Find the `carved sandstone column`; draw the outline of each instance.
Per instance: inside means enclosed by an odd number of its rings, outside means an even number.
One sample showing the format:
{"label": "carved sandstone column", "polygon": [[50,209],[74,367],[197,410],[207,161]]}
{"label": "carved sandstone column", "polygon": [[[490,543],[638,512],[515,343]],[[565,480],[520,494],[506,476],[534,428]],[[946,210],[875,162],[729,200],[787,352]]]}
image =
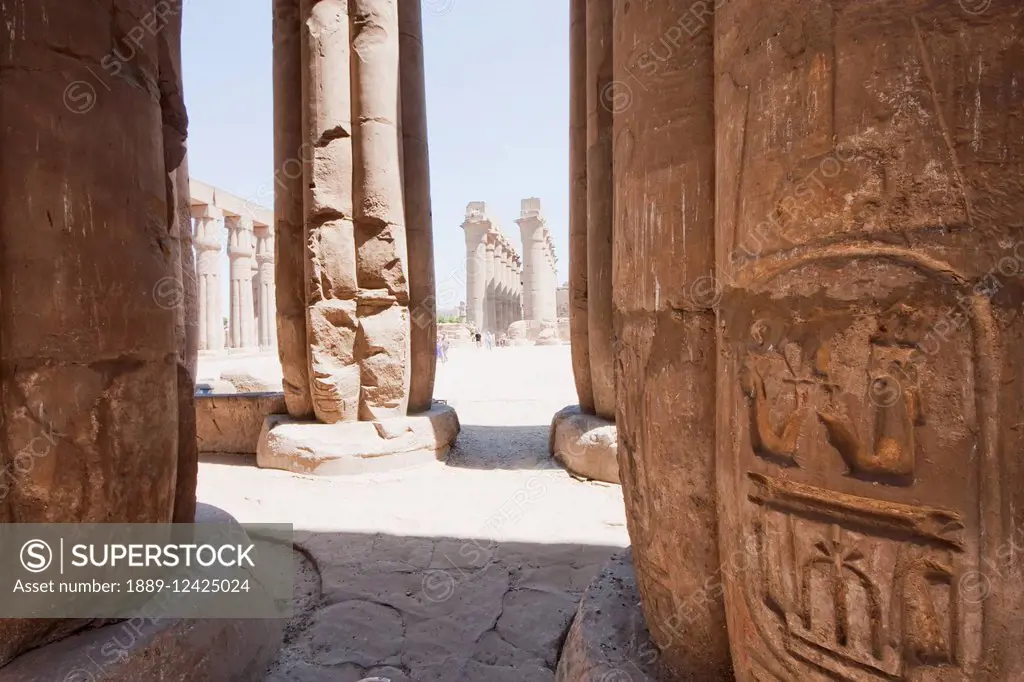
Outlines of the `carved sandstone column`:
{"label": "carved sandstone column", "polygon": [[361,379],[356,347],[359,285],[357,275],[353,194],[355,182],[353,139],[353,84],[350,78],[351,44],[349,3],[338,0],[301,0],[304,24],[302,52],[304,64],[302,93],[305,104],[303,123],[311,159],[304,166],[305,178],[306,314],[310,385],[314,411],[318,420],[325,423],[352,421],[359,419]]}
{"label": "carved sandstone column", "polygon": [[[422,74],[417,7],[399,7],[396,0],[300,0],[302,137],[303,239],[289,239],[288,250],[302,249],[308,376],[314,422],[275,416],[267,419],[256,452],[260,466],[327,474],[354,473],[444,456],[459,429],[453,409],[432,406],[432,365],[413,358],[412,344],[433,361],[433,329],[414,329],[409,301],[418,300],[417,320],[433,305],[432,255],[421,248],[431,240]],[[410,224],[418,251],[413,267],[405,237]],[[418,373],[415,400],[411,398],[413,371]],[[283,202],[295,189],[287,185]],[[426,324],[437,324],[431,312]]]}
{"label": "carved sandstone column", "polygon": [[437,307],[435,293],[434,250],[433,242],[422,27],[421,0],[399,0],[398,5],[398,18],[400,34],[400,79],[403,145],[403,168],[406,226],[409,264],[409,308],[418,312],[411,330],[411,381],[409,391],[409,411],[414,414],[431,408],[436,370]]}
{"label": "carved sandstone column", "polygon": [[[42,0],[0,8],[0,19],[17,34],[5,35],[0,57],[0,240],[0,371],[3,421],[0,466],[5,478],[0,523],[172,522],[180,456],[179,373],[188,367],[179,332],[180,299],[166,299],[183,277],[181,257],[174,245],[177,192],[171,177],[183,158],[184,112],[175,98],[160,99],[159,83],[175,77],[162,71],[159,42],[150,38],[136,48],[131,79],[107,78],[88,95],[83,86],[96,81],[93,65],[111,50],[111,28],[127,32],[138,3],[116,0],[103,6]],[[23,651],[59,639],[86,624],[78,621],[0,620],[0,666]],[[73,32],[72,27],[97,27]]]}
{"label": "carved sandstone column", "polygon": [[467,323],[482,333],[485,321],[486,282],[485,259],[486,247],[485,243],[490,224],[484,215],[485,207],[484,202],[472,202],[467,207],[466,219],[462,226],[465,232],[466,248],[467,315]]}
{"label": "carved sandstone column", "polygon": [[224,229],[222,225],[223,216],[220,210],[215,207],[207,205],[194,210],[193,214],[196,222],[194,243],[197,254],[198,322],[199,350],[218,351],[224,348],[224,338],[222,304],[222,284],[221,279]]}
{"label": "carved sandstone column", "polygon": [[497,289],[495,275],[495,236],[492,232],[487,235],[485,246],[484,262],[486,289],[484,317],[485,321],[484,330],[493,331],[496,327],[496,303]]}
{"label": "carved sandstone column", "polygon": [[259,311],[259,345],[261,349],[269,349],[276,346],[275,270],[274,253],[274,234],[264,227],[264,231],[257,235],[256,259],[259,269],[258,307]]}
{"label": "carved sandstone column", "polygon": [[575,384],[581,412],[594,414],[593,383],[591,377],[589,331],[588,259],[587,242],[588,233],[587,156],[587,11],[589,0],[571,0],[570,55],[570,142],[569,269],[570,304],[569,309],[571,355]]}
{"label": "carved sandstone column", "polygon": [[586,245],[589,355],[591,380],[595,412],[600,417],[613,420],[615,415],[615,382],[614,375],[612,303],[612,228],[613,212],[612,143],[612,109],[604,98],[613,79],[612,46],[612,3],[600,1],[589,2],[586,13],[586,110],[587,168],[585,181],[587,201]]}
{"label": "carved sandstone column", "polygon": [[251,240],[252,232],[244,217],[238,216],[226,216],[225,221],[228,232],[228,241],[227,250],[229,258],[229,296],[230,314],[229,321],[230,347],[236,349],[252,346],[252,289]]}
{"label": "carved sandstone column", "polygon": [[[616,427],[618,431],[619,464],[639,589],[649,631],[662,652],[661,661],[682,680],[729,680],[730,666],[725,611],[716,580],[720,574],[715,497],[715,405],[708,392],[716,385],[715,316],[712,299],[692,294],[713,275],[715,146],[713,45],[709,29],[688,34],[676,22],[691,15],[691,0],[668,0],[658,3],[615,3],[613,84],[602,93],[602,105],[614,108],[614,268],[613,299],[618,362]],[[670,28],[680,32],[666,58],[662,45]],[[748,25],[736,24],[739,34],[748,30]]]}
{"label": "carved sandstone column", "polygon": [[1017,680],[1024,676],[1019,633],[1024,631],[1021,540],[1022,481],[1020,416],[1024,397],[1021,356],[1024,177],[1024,94],[1018,82],[1024,63],[1024,16],[1019,2],[902,2],[896,15],[890,2],[822,3],[806,0],[773,3],[740,0],[723,4],[715,16],[717,161],[717,261],[719,274],[718,469],[722,570],[737,680],[788,679]]}
{"label": "carved sandstone column", "polygon": [[540,320],[544,283],[545,253],[545,234],[546,229],[539,198],[522,199],[520,217],[516,222],[520,228],[523,247],[523,290],[525,320]]}
{"label": "carved sandstone column", "polygon": [[306,301],[303,168],[312,156],[312,150],[304,140],[303,127],[303,73],[301,43],[301,25],[299,0],[273,0],[273,16],[275,204],[275,292],[276,296],[278,352],[282,367],[284,392],[289,415],[298,418],[313,417],[313,407],[310,392],[307,333],[306,328]]}

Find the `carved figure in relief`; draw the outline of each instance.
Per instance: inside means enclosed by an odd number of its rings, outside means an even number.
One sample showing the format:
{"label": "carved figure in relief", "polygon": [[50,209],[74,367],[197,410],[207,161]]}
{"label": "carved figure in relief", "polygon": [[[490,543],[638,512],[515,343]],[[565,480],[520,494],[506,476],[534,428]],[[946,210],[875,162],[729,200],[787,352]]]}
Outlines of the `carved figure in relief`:
{"label": "carved figure in relief", "polygon": [[829,410],[817,410],[817,416],[825,428],[829,443],[840,455],[847,466],[849,475],[866,480],[901,486],[911,485],[914,479],[916,460],[916,445],[915,428],[924,423],[914,362],[915,343],[894,340],[885,323],[880,323],[880,331],[886,333],[872,338],[869,365],[870,378],[864,408],[873,413],[873,435],[869,437],[861,433],[855,426]]}

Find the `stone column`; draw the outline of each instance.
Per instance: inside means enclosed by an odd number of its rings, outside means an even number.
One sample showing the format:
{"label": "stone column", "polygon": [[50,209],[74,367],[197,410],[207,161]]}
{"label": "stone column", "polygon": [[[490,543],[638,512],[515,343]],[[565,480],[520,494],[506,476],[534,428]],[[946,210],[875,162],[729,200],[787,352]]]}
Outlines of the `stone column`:
{"label": "stone column", "polygon": [[305,107],[303,114],[306,147],[312,150],[310,162],[304,165],[305,185],[305,238],[306,316],[310,386],[314,412],[318,420],[327,423],[354,421],[359,418],[360,398],[360,374],[355,346],[358,327],[358,291],[354,216],[353,85],[350,79],[350,4],[333,0],[302,0],[302,15],[304,23],[302,50],[304,66],[302,90]]}
{"label": "stone column", "polygon": [[545,235],[546,227],[541,211],[540,200],[536,198],[522,199],[520,217],[516,222],[520,228],[523,247],[523,294],[525,320],[539,320],[542,316],[542,300],[544,283]]}
{"label": "stone column", "polygon": [[506,242],[502,266],[503,302],[503,318],[502,333],[507,332],[508,328],[514,320],[512,316],[512,283],[513,279],[512,272],[512,264],[511,260],[513,253],[510,243]]}
{"label": "stone column", "polygon": [[587,233],[586,244],[589,354],[595,414],[603,418],[615,420],[615,391],[612,306],[612,214],[614,193],[612,179],[612,108],[607,100],[607,85],[613,81],[612,45],[612,2],[589,2],[586,14],[586,159]]}
{"label": "stone column", "polygon": [[484,265],[486,288],[485,286],[484,321],[485,319],[483,330],[492,332],[496,327],[496,300],[497,290],[495,276],[495,235],[492,231],[487,236],[485,243]]}
{"label": "stone column", "polygon": [[256,258],[259,269],[259,288],[258,292],[259,322],[259,345],[261,349],[269,349],[276,346],[276,328],[274,234],[269,229],[265,229],[257,235],[257,243]]}
{"label": "stone column", "polygon": [[253,230],[250,236],[250,245],[251,251],[250,262],[252,271],[250,276],[251,288],[249,295],[251,314],[250,337],[250,346],[258,347],[261,322],[260,317],[259,292],[261,287],[260,280],[260,270],[257,258],[257,237],[254,225]]}
{"label": "stone column", "polygon": [[[98,77],[92,59],[111,53],[111,17],[137,17],[138,3],[116,0],[100,5],[41,0],[0,9],[7,27],[0,62],[3,92],[0,104],[0,288],[4,313],[0,317],[0,398],[4,424],[0,437],[0,466],[5,478],[0,523],[170,523],[174,518],[179,473],[181,410],[190,406],[189,396],[179,396],[181,373],[189,371],[178,324],[182,299],[182,257],[170,240],[178,241],[175,172],[184,159],[185,114],[175,73],[164,67],[178,56],[177,32],[168,27],[159,40],[149,36],[134,47],[133,78]],[[60,639],[90,622],[0,619],[0,667],[22,652]],[[26,671],[21,679],[39,679]]]}
{"label": "stone column", "polygon": [[587,220],[588,201],[587,188],[587,153],[588,91],[587,10],[590,0],[571,0],[570,17],[570,126],[569,269],[569,316],[572,365],[577,394],[581,411],[587,414],[594,414],[594,397],[591,376],[588,315],[589,307],[588,281]]}
{"label": "stone column", "polygon": [[471,202],[467,207],[466,219],[462,226],[465,232],[466,247],[467,323],[482,332],[485,321],[486,280],[485,263],[485,239],[491,223],[485,217],[485,204],[481,202]]}
{"label": "stone column", "polygon": [[[632,105],[616,111],[613,122],[615,203],[613,224],[614,282],[612,287],[619,372],[616,419],[621,480],[630,526],[633,554],[646,621],[672,679],[731,680],[724,605],[717,590],[707,591],[707,576],[719,575],[714,457],[716,413],[709,392],[715,385],[715,314],[708,299],[695,299],[690,291],[713,273],[714,188],[713,47],[709,28],[680,40],[669,60],[652,60],[650,49],[680,17],[690,16],[691,0],[667,0],[658,4],[615,6],[614,85],[603,93],[603,105],[613,107],[628,96]],[[721,436],[730,440],[735,424]],[[761,153],[752,142],[749,153]]]}
{"label": "stone column", "polygon": [[226,216],[225,221],[228,232],[228,251],[230,276],[229,289],[229,322],[230,348],[238,349],[252,345],[252,269],[251,258],[252,250],[250,245],[252,232],[242,216]]}
{"label": "stone column", "polygon": [[192,210],[196,222],[194,243],[197,254],[198,324],[199,349],[206,351],[218,351],[224,348],[221,275],[222,269],[224,227],[222,211],[213,206],[206,205]]}
{"label": "stone column", "polygon": [[410,282],[409,305],[414,312],[411,334],[411,383],[409,391],[409,411],[415,413],[431,409],[436,369],[437,307],[435,291],[434,253],[432,221],[422,28],[422,9],[420,0],[399,0],[398,5],[401,67],[400,76],[403,147],[403,171]]}
{"label": "stone column", "polygon": [[304,227],[304,167],[312,156],[312,148],[304,141],[303,124],[303,71],[301,26],[299,0],[273,0],[273,38],[275,205],[275,281],[277,345],[282,368],[285,399],[289,415],[300,419],[311,418],[314,413],[310,390],[306,317],[306,286],[305,271],[306,253]]}
{"label": "stone column", "polygon": [[[747,571],[721,570],[737,677],[853,678],[863,670],[878,679],[1016,680],[1024,678],[1019,632],[1024,631],[1020,512],[1023,495],[1019,420],[1022,404],[1022,211],[1024,207],[1024,95],[1018,82],[1024,63],[1024,17],[1020,3],[906,2],[898,18],[882,0],[840,7],[806,0],[770,3],[741,0],[718,8],[715,19],[716,242],[719,300],[717,476],[722,562],[761,547]],[[799,585],[800,562],[834,561],[835,574]],[[795,16],[803,26],[830,26],[822,34],[782,29]],[[815,642],[811,660],[798,654],[803,637]],[[690,88],[689,101],[703,101],[707,88]],[[856,650],[866,652],[855,665],[848,656]]]}

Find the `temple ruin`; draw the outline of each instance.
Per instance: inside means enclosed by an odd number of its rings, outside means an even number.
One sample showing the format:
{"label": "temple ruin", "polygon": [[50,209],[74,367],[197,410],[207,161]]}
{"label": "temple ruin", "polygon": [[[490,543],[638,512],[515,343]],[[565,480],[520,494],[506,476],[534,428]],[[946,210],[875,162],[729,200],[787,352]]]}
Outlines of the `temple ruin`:
{"label": "temple ruin", "polygon": [[[1024,333],[1024,115],[1024,6],[1017,0],[732,0],[721,2],[571,0],[568,332],[576,400],[550,424],[550,453],[579,478],[612,482],[594,494],[621,494],[631,548],[608,563],[584,595],[549,585],[577,583],[581,545],[557,549],[573,559],[550,571],[509,550],[516,574],[477,539],[404,538],[376,554],[384,535],[316,537],[302,552],[313,590],[334,579],[315,616],[317,672],[361,679],[768,682],[1011,682],[1024,678],[1022,560],[1017,544],[1024,498],[1017,416],[1024,408],[1024,366],[1012,350]],[[289,493],[285,512],[297,515],[305,501],[297,482],[438,463],[446,458],[462,427],[454,407],[435,399],[437,309],[420,0],[273,0],[275,195],[274,215],[256,214],[236,197],[189,179],[180,55],[182,2],[22,0],[0,6],[5,31],[0,54],[0,355],[3,408],[1,464],[12,472],[41,433],[52,435],[52,449],[2,490],[0,523],[191,523],[211,513],[198,504],[196,363],[199,352],[276,348],[285,381],[274,405],[235,397],[257,425],[254,461]],[[116,624],[101,620],[0,620],[0,680],[263,680],[286,635],[279,621],[183,619],[148,623],[114,663],[81,675],[83,657],[107,643]],[[558,257],[538,198],[520,204],[521,255],[480,201],[469,204],[465,222],[468,325],[497,333],[536,329],[532,344],[557,339]],[[133,58],[80,116],[67,94],[112,52],[131,47]],[[467,570],[441,600],[428,583],[449,553]],[[419,515],[448,510],[448,490],[423,487]],[[566,628],[532,625],[540,601],[555,603]],[[537,503],[531,477],[508,498]],[[487,424],[511,441],[530,427]],[[342,566],[364,562],[381,573],[342,573]],[[484,464],[463,479],[500,478]],[[368,495],[366,514],[390,504]],[[385,594],[377,585],[381,575],[400,586]],[[138,32],[156,16],[162,30]],[[486,560],[470,567],[466,547]],[[486,607],[455,610],[479,597]]]}

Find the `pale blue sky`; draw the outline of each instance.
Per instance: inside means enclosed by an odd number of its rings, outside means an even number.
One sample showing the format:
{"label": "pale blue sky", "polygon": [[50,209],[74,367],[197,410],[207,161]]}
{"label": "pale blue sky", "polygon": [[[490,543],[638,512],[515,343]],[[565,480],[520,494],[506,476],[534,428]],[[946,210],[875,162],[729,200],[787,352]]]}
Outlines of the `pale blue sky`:
{"label": "pale blue sky", "polygon": [[[520,251],[521,247],[516,223],[522,197],[541,197],[559,256],[559,283],[567,278],[568,170],[568,1],[560,0],[423,0],[435,247],[440,303],[465,300],[465,287],[448,279],[449,273],[462,268],[465,249],[461,226],[467,202],[483,200]],[[272,209],[273,144],[272,139],[271,0],[201,0],[184,3],[184,82],[190,121],[189,157],[192,176],[245,198],[260,197],[260,203]]]}

